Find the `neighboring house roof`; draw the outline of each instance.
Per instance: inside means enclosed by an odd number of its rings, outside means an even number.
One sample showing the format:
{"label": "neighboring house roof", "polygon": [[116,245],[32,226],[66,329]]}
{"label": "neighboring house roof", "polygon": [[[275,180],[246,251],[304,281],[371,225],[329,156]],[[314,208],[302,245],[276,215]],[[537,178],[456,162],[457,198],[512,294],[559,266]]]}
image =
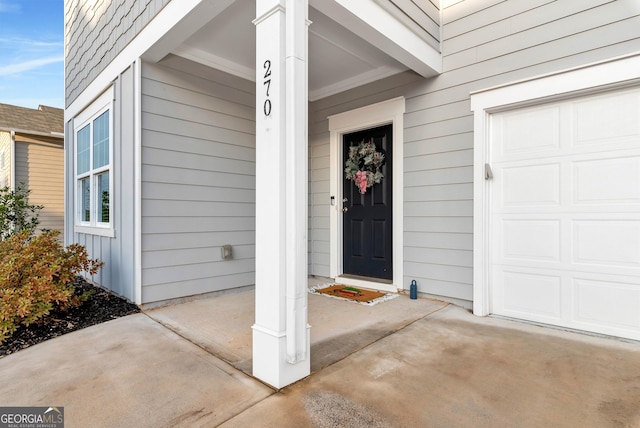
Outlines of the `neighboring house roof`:
{"label": "neighboring house roof", "polygon": [[0,103],[0,129],[20,131],[21,132],[33,132],[50,134],[57,133],[63,134],[64,130],[64,109],[40,105],[37,109],[33,109]]}

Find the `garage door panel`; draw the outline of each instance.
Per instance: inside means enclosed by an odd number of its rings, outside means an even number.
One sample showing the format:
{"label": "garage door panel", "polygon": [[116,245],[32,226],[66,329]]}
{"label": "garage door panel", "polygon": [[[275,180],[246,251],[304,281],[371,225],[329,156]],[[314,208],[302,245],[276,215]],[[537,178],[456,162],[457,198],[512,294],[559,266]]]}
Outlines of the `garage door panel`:
{"label": "garage door panel", "polygon": [[490,200],[491,313],[640,340],[640,87],[557,102],[506,112],[494,113],[490,119],[500,126],[491,126],[491,164],[494,174],[490,183]]}
{"label": "garage door panel", "polygon": [[502,137],[496,151],[504,157],[538,155],[542,152],[553,152],[559,150],[560,140],[560,108],[552,106],[508,113],[501,122],[502,132]]}
{"label": "garage door panel", "polygon": [[551,275],[535,274],[519,271],[508,270],[497,271],[502,289],[501,313],[508,316],[538,320],[543,322],[556,323],[561,321],[561,299],[562,283],[560,275]]}
{"label": "garage door panel", "polygon": [[501,170],[503,185],[503,200],[498,200],[497,203],[506,208],[516,206],[523,207],[545,205],[557,206],[560,202],[560,190],[559,186],[560,164],[547,164],[545,165],[533,165],[514,168],[505,168]]}
{"label": "garage door panel", "polygon": [[636,137],[640,137],[640,93],[636,90],[619,93],[609,94],[593,97],[573,103],[575,134],[575,146],[587,144],[609,144],[614,143],[618,140]]}
{"label": "garage door panel", "polygon": [[574,278],[573,282],[574,308],[574,322],[591,324],[590,330],[595,330],[597,325],[597,331],[605,333],[613,327],[628,329],[640,329],[640,288],[638,284],[621,282],[613,279],[607,280],[588,278]]}
{"label": "garage door panel", "polygon": [[640,220],[617,220],[607,219],[605,220],[583,220],[573,221],[573,263],[580,264],[595,265],[640,267]]}
{"label": "garage door panel", "polygon": [[506,220],[502,222],[502,226],[501,243],[499,243],[498,251],[501,251],[503,260],[550,262],[560,262],[560,220],[520,219],[518,220]]}
{"label": "garage door panel", "polygon": [[636,204],[640,203],[640,157],[621,157],[583,161],[572,163],[574,181],[573,204],[592,204],[631,203]]}

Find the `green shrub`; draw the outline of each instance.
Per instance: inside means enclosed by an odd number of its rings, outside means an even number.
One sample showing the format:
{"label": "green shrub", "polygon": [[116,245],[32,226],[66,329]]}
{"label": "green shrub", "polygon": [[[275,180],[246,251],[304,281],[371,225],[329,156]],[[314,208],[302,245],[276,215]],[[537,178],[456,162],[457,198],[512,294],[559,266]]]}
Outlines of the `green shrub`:
{"label": "green shrub", "polygon": [[25,189],[23,182],[12,191],[8,186],[0,188],[0,240],[4,240],[15,234],[25,232],[31,237],[34,233],[39,223],[38,215],[43,206],[29,204],[28,199],[30,190]]}
{"label": "green shrub", "polygon": [[16,234],[0,242],[0,343],[12,334],[22,324],[27,326],[48,314],[54,307],[63,310],[82,304],[83,297],[73,296],[73,282],[76,275],[84,271],[92,275],[104,264],[96,259],[89,259],[85,248],[77,244],[73,244],[65,248],[59,243],[57,231],[47,231],[38,236],[31,237],[27,231]]}

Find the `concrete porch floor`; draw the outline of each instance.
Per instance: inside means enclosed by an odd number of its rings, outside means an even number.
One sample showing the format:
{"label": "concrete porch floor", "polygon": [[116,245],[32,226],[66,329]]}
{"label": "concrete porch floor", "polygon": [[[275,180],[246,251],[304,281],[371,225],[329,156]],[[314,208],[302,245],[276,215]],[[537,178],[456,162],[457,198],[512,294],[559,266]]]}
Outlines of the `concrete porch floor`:
{"label": "concrete porch floor", "polygon": [[[405,296],[370,307],[310,294],[309,306],[315,374],[277,392],[227,363],[249,368],[252,292],[245,291],[128,316],[56,338],[0,359],[0,406],[64,406],[66,427],[274,427],[469,427],[473,426],[530,427],[640,427],[640,343],[584,335],[492,318],[479,318],[458,307],[424,299],[412,301]],[[208,333],[187,330],[188,326],[208,329]],[[197,321],[198,315],[209,321]]]}
{"label": "concrete porch floor", "polygon": [[[402,295],[390,302],[385,302],[370,306],[329,298],[315,294],[308,294],[308,321],[311,326],[311,369],[312,373],[343,359],[352,353],[396,331],[417,320],[445,307],[446,303],[426,299],[410,300],[407,295]],[[169,329],[247,374],[252,374],[252,327],[254,320],[255,295],[253,289],[230,292],[210,298],[148,310],[146,314]],[[333,282],[328,278],[309,277],[309,287]]]}

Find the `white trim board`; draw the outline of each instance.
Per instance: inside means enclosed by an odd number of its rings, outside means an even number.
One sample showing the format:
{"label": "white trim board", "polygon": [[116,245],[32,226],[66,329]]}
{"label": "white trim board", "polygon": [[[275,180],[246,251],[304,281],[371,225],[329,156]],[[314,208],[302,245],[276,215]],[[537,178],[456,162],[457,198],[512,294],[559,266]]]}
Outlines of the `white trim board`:
{"label": "white trim board", "polygon": [[142,199],[142,91],[142,60],[137,59],[134,64],[135,81],[134,82],[135,91],[134,98],[134,112],[135,116],[134,120],[135,132],[134,142],[135,147],[134,156],[134,175],[135,179],[134,184],[134,217],[134,230],[135,234],[134,243],[134,255],[136,262],[134,265],[134,303],[138,305],[142,305]]}
{"label": "white trim board", "polygon": [[473,287],[473,311],[475,315],[484,316],[491,314],[490,295],[490,262],[491,258],[489,240],[490,205],[491,195],[485,176],[485,164],[490,161],[490,121],[491,113],[598,92],[604,90],[638,83],[640,79],[640,52],[630,55],[566,70],[471,93],[471,109],[474,113],[474,178]]}
{"label": "white trim board", "polygon": [[403,134],[404,130],[403,119],[405,108],[405,101],[404,96],[392,99],[328,117],[330,134],[330,195],[335,198],[336,203],[330,207],[330,276],[337,279],[342,273],[342,189],[342,157],[340,147],[341,138],[344,134],[387,124],[393,124],[393,267],[393,283],[389,285],[384,283],[360,281],[355,285],[349,278],[340,278],[341,283],[388,291],[396,291],[403,288],[403,159]]}

